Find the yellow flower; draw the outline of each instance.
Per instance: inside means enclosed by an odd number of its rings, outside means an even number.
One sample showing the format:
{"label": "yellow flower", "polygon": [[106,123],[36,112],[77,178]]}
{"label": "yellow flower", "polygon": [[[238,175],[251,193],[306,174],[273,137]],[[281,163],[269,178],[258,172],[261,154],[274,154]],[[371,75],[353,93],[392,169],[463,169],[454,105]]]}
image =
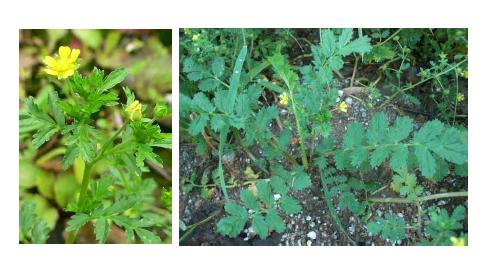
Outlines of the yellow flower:
{"label": "yellow flower", "polygon": [[468,70],[464,70],[461,74],[461,76],[467,79],[468,79]]}
{"label": "yellow flower", "polygon": [[452,243],[452,246],[466,246],[466,242],[465,238],[461,237],[457,238],[458,237],[451,237],[450,239]]}
{"label": "yellow flower", "polygon": [[199,40],[200,36],[200,34],[194,34],[192,37],[192,41],[196,41]]}
{"label": "yellow flower", "polygon": [[346,102],[342,101],[344,102],[339,103],[338,108],[339,111],[344,112],[346,113],[348,109],[348,104],[347,106]]}
{"label": "yellow flower", "polygon": [[288,103],[289,98],[287,93],[285,92],[283,92],[283,93],[279,95],[279,100],[280,98],[279,103],[281,105],[287,105]]}
{"label": "yellow flower", "polygon": [[125,110],[129,115],[129,117],[132,121],[139,120],[142,118],[142,105],[139,101],[135,100],[130,105],[129,104]]}
{"label": "yellow flower", "polygon": [[57,76],[58,79],[65,79],[73,75],[79,66],[76,62],[78,57],[80,53],[80,49],[72,49],[67,46],[61,46],[58,51],[58,53],[55,57],[47,56],[43,59],[43,63],[47,66],[44,70],[47,74]]}
{"label": "yellow flower", "polygon": [[457,95],[456,100],[457,98],[457,102],[462,102],[465,98],[464,94],[459,92]]}
{"label": "yellow flower", "polygon": [[191,29],[187,28],[185,28],[183,29],[184,33],[188,35],[192,33]]}

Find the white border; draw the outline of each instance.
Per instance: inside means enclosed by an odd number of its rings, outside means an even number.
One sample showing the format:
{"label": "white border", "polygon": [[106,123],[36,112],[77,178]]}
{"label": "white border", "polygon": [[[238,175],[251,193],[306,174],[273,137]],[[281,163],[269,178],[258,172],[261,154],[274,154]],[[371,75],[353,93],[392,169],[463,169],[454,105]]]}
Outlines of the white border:
{"label": "white border", "polygon": [[[483,78],[478,72],[484,68],[482,24],[482,9],[478,4],[461,1],[419,1],[415,0],[395,1],[357,1],[352,0],[338,1],[258,1],[254,0],[234,1],[227,0],[183,1],[100,1],[86,0],[73,2],[44,0],[27,2],[3,3],[1,10],[2,27],[0,44],[2,56],[0,89],[2,93],[0,112],[2,119],[1,136],[1,175],[0,190],[2,202],[1,220],[2,230],[1,241],[3,260],[24,260],[84,260],[88,258],[116,260],[149,260],[153,259],[202,260],[224,259],[237,260],[258,259],[291,260],[337,259],[407,260],[411,259],[473,260],[480,254],[483,236],[481,223],[484,217],[481,199],[483,199],[483,174],[479,149],[484,145],[482,135],[484,130],[479,112],[483,112]],[[469,132],[469,232],[470,246],[465,248],[439,247],[235,247],[178,247],[178,195],[178,143],[178,120],[173,123],[173,245],[18,245],[18,67],[18,28],[173,28],[173,119],[178,119],[178,27],[283,27],[294,28],[331,27],[469,27],[469,109],[470,113]]]}

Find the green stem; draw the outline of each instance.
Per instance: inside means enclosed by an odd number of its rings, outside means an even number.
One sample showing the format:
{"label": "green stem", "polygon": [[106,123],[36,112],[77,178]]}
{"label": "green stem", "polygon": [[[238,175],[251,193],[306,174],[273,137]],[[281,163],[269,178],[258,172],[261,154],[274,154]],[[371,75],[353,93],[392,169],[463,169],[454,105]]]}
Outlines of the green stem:
{"label": "green stem", "polygon": [[219,145],[218,148],[219,149],[218,156],[219,156],[218,163],[218,173],[220,181],[220,185],[224,196],[225,201],[228,202],[229,198],[226,187],[223,172],[222,161],[223,151],[223,147],[225,143],[227,137],[228,131],[227,126],[220,131]]}
{"label": "green stem", "polygon": [[462,192],[452,192],[435,194],[427,196],[420,197],[415,200],[411,200],[404,198],[379,198],[371,197],[373,198],[368,198],[369,201],[377,203],[392,203],[409,204],[413,204],[417,202],[422,202],[426,201],[439,199],[444,198],[465,197],[468,197],[468,193],[469,192],[466,191]]}
{"label": "green stem", "polygon": [[299,114],[296,109],[296,104],[293,95],[292,87],[290,86],[288,82],[286,82],[286,85],[288,85],[290,100],[291,98],[291,103],[292,109],[294,113],[295,119],[296,121],[297,133],[300,139],[300,145],[299,147],[302,159],[304,170],[308,170],[308,162],[305,147],[305,142],[304,135],[302,135],[302,131],[299,119]]}
{"label": "green stem", "polygon": [[401,89],[400,89],[396,92],[388,99],[378,107],[378,109],[382,108],[385,106],[392,100],[400,94],[404,92],[412,89],[419,85],[420,85],[432,79],[436,78],[449,72],[457,68],[462,64],[466,62],[467,62],[467,58],[462,61],[458,63],[454,66],[448,69],[433,76],[426,79],[424,79],[420,81],[405,88]]}
{"label": "green stem", "polygon": [[402,29],[401,28],[399,29],[394,33],[382,42],[379,43],[373,46],[373,48],[380,46],[384,44],[395,37]]}
{"label": "green stem", "polygon": [[[102,159],[107,149],[111,146],[114,141],[127,126],[128,122],[125,122],[121,128],[102,146],[99,154],[93,161],[86,164],[84,170],[78,202],[78,208],[83,212],[85,207],[88,188],[92,173],[92,169],[95,163]],[[66,243],[70,244],[74,243],[78,232],[78,229],[69,233]]]}

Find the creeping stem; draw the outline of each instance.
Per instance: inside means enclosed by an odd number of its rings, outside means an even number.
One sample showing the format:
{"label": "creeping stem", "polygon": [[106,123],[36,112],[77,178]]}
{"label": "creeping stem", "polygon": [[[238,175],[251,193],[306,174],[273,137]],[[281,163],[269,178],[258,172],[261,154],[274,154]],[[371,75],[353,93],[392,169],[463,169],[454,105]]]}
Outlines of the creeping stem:
{"label": "creeping stem", "polygon": [[[78,208],[82,211],[84,211],[89,182],[91,178],[92,173],[92,169],[95,163],[102,159],[106,151],[113,143],[120,134],[127,126],[128,122],[125,122],[121,128],[105,143],[103,145],[97,157],[93,161],[86,164],[84,170],[78,202]],[[70,244],[74,243],[78,230],[70,232],[67,239],[67,243]]]}

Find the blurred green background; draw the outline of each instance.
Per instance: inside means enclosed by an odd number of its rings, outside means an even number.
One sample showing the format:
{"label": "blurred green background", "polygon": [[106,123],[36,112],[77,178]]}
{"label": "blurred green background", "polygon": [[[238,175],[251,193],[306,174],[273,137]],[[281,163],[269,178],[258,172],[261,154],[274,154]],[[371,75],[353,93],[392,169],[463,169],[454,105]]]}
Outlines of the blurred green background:
{"label": "blurred green background", "polygon": [[[20,64],[19,73],[19,109],[22,110],[24,98],[34,96],[41,109],[47,110],[47,96],[50,90],[59,88],[56,82],[49,82],[43,70],[42,59],[47,55],[54,55],[60,46],[64,45],[80,49],[81,66],[78,71],[82,74],[88,74],[94,66],[104,70],[106,74],[116,68],[123,67],[128,70],[128,77],[120,86],[129,86],[142,103],[153,106],[160,100],[164,100],[171,106],[172,101],[171,58],[171,30],[136,30],[132,29],[122,30],[99,30],[95,29],[81,30],[47,29],[49,30],[19,30],[19,57]],[[19,167],[20,203],[28,198],[37,204],[36,213],[48,223],[52,232],[48,243],[63,243],[62,232],[69,214],[63,211],[69,202],[76,199],[82,178],[83,164],[76,161],[73,168],[64,171],[60,164],[64,151],[62,141],[54,138],[36,151],[31,145],[31,133],[21,129],[19,137]],[[171,190],[171,150],[161,149],[157,152],[163,158],[164,168],[151,166],[151,173],[145,173],[144,176],[154,178],[159,187]],[[119,111],[107,110],[101,112],[96,122],[97,128],[109,131],[116,126],[115,118],[120,116]],[[172,132],[171,116],[158,122],[163,132]],[[165,243],[171,241],[171,218],[169,219],[170,226],[161,236]],[[100,161],[93,172],[101,173],[107,170]],[[91,235],[85,235],[85,243],[91,243]],[[159,207],[163,208],[161,200],[157,200]]]}

